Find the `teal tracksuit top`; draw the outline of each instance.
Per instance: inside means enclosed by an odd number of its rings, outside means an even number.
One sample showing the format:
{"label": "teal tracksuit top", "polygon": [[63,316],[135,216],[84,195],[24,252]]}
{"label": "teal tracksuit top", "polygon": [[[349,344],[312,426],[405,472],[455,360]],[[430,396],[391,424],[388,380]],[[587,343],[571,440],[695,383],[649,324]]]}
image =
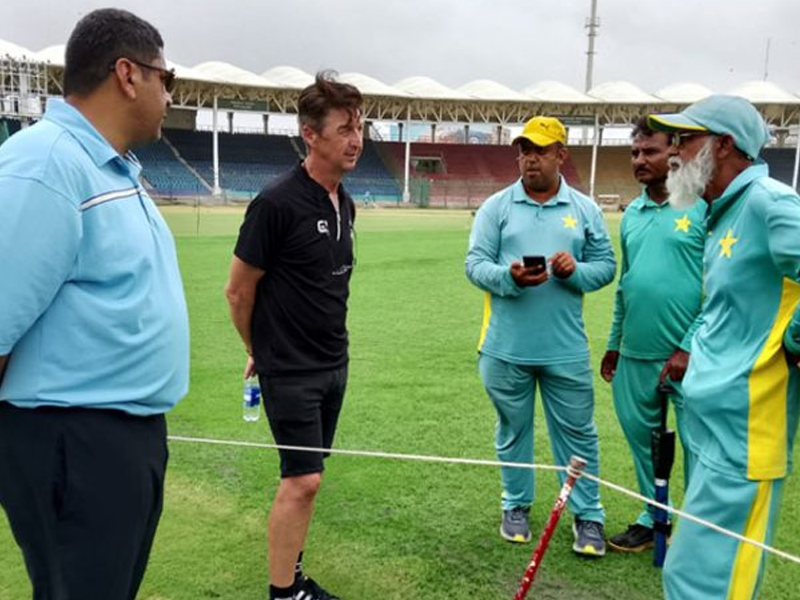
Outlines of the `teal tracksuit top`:
{"label": "teal tracksuit top", "polygon": [[798,300],[800,296],[800,197],[790,188],[770,178],[766,164],[757,163],[739,174],[720,197],[711,203],[707,222],[708,236],[705,252],[705,298],[700,325],[693,340],[689,368],[683,384],[689,433],[700,461],[709,467],[755,480],[782,478],[787,474],[800,403],[797,369],[787,363],[783,346],[784,338],[791,347],[798,320]]}
{"label": "teal tracksuit top", "polygon": [[691,209],[677,210],[666,203],[659,205],[648,197],[645,190],[625,210],[620,229],[622,260],[620,277],[616,292],[614,313],[608,345],[608,350],[616,350],[626,357],[641,360],[666,360],[678,347],[689,352],[692,336],[699,322],[697,318],[701,308],[703,253],[706,237],[705,220],[706,202],[698,201]]}
{"label": "teal tracksuit top", "polygon": [[[582,313],[583,293],[601,288],[614,280],[615,260],[608,232],[601,211],[590,198],[571,188],[562,177],[557,194],[542,205],[535,202],[526,195],[521,179],[487,199],[478,210],[472,230],[466,262],[466,273],[471,282],[486,292],[484,316],[479,345],[480,352],[511,363],[523,365],[547,365],[587,359],[589,354]],[[548,258],[560,251],[571,252],[577,264],[576,271],[566,280],[553,276],[541,286],[522,288],[517,286],[510,274],[510,264],[526,255],[542,255]]]}

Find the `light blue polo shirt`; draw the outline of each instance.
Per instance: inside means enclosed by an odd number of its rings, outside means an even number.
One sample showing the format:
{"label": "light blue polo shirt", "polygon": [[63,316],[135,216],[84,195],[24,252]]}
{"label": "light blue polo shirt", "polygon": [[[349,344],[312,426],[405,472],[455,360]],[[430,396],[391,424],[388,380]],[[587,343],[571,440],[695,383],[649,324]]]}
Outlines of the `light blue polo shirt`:
{"label": "light blue polo shirt", "polygon": [[165,413],[187,393],[189,350],[188,317],[173,239],[163,218],[139,182],[140,165],[133,155],[120,156],[78,110],[59,98],[49,100],[43,121],[11,137],[0,149],[0,355],[11,355],[0,390],[0,399],[20,407],[57,406],[119,409],[138,416]]}
{"label": "light blue polo shirt", "polygon": [[[603,287],[613,281],[616,264],[608,232],[600,209],[590,198],[568,186],[562,177],[557,194],[545,203],[539,204],[528,197],[520,180],[487,199],[478,210],[471,233],[466,263],[466,273],[471,282],[486,292],[483,324],[479,344],[480,352],[511,363],[523,365],[547,365],[588,359],[589,353],[582,312],[583,294]],[[577,263],[576,271],[566,280],[553,276],[541,286],[519,288],[510,275],[510,264],[526,255],[542,255],[548,258],[560,251],[571,252]]]}

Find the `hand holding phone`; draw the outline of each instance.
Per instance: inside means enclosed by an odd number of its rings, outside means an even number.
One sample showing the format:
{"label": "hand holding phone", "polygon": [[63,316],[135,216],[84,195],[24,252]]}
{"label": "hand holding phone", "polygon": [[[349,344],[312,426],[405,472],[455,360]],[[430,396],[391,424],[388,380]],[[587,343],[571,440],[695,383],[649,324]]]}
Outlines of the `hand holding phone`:
{"label": "hand holding phone", "polygon": [[523,256],[523,262],[515,261],[511,264],[510,270],[513,278],[519,287],[527,287],[538,286],[548,280],[549,276],[546,259],[544,256]]}
{"label": "hand holding phone", "polygon": [[541,255],[524,255],[523,258],[523,263],[524,267],[529,268],[533,267],[539,270],[546,270],[546,258]]}

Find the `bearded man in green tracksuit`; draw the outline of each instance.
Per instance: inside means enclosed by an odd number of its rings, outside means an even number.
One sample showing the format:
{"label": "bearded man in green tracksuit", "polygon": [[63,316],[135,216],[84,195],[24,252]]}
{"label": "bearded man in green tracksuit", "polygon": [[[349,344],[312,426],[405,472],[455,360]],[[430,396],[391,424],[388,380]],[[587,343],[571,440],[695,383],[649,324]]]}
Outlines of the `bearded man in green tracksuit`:
{"label": "bearded man in green tracksuit", "polygon": [[[701,195],[707,204],[707,238],[704,257],[704,300],[700,324],[692,340],[690,364],[683,382],[686,427],[697,459],[682,510],[755,540],[769,545],[775,531],[784,483],[791,469],[791,456],[800,414],[800,308],[800,198],[793,189],[769,177],[767,166],[758,156],[770,139],[769,130],[756,108],[742,97],[713,95],[678,114],[650,115],[650,127],[673,133],[672,170],[668,179],[671,204]],[[664,566],[664,593],[669,600],[748,599],[756,597],[766,559],[761,549],[684,519],[679,524]]]}
{"label": "bearded man in green tracksuit", "polygon": [[[652,431],[660,426],[662,409],[657,390],[659,382],[669,382],[675,391],[671,395],[684,452],[684,477],[687,481],[692,463],[683,425],[683,400],[679,387],[688,363],[691,340],[701,308],[705,205],[698,197],[693,205],[679,210],[670,206],[666,187],[670,142],[669,135],[649,129],[646,118],[642,118],[633,129],[631,162],[635,178],[645,186],[641,193],[626,209],[620,228],[622,259],[621,273],[616,294],[614,315],[606,353],[601,363],[601,376],[612,383],[614,403],[620,424],[630,447],[641,495],[654,499],[654,472],[651,445]],[[654,509],[647,504],[635,522],[623,532],[608,538],[608,546],[617,551],[638,552],[654,546]]]}

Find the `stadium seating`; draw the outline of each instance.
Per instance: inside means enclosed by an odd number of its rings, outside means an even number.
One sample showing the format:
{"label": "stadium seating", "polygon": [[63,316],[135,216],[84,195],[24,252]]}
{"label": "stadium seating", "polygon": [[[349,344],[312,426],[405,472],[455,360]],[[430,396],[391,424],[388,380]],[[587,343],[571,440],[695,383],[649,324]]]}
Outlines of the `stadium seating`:
{"label": "stadium seating", "polygon": [[[512,147],[505,146],[450,144],[414,143],[411,147],[412,162],[416,159],[431,159],[440,163],[442,171],[430,172],[421,172],[412,170],[412,176],[423,176],[429,179],[454,180],[512,180],[518,175],[514,158],[516,153]],[[405,144],[398,142],[387,142],[381,144],[386,149],[386,153],[394,161],[399,172],[403,171],[405,152]]]}
{"label": "stadium seating", "polygon": [[[424,167],[411,170],[411,187],[412,200],[432,206],[455,207],[470,207],[479,205],[486,197],[510,184],[519,177],[515,147],[507,145],[413,143],[411,147],[412,163],[422,161]],[[382,153],[393,163],[393,171],[401,175],[404,168],[405,144],[397,142],[379,143]],[[582,189],[581,176],[569,157],[561,170],[569,184]]]}
{"label": "stadium seating", "polygon": [[[595,191],[597,195],[619,195],[623,206],[640,194],[641,188],[632,173],[630,159],[630,145],[621,146],[603,146],[599,148],[597,160],[597,176]],[[795,148],[768,148],[763,151],[762,156],[769,166],[771,176],[788,185],[792,183],[794,164]],[[580,177],[586,184],[587,189],[590,176],[591,160],[591,146],[571,148],[571,153]]]}
{"label": "stadium seating", "polygon": [[0,123],[4,123],[7,135],[10,136],[17,132],[21,130],[21,122],[18,120],[4,117],[0,119]]}
{"label": "stadium seating", "polygon": [[171,197],[202,194],[207,194],[209,190],[192,171],[176,157],[174,152],[163,139],[155,143],[143,148],[138,149],[135,153],[143,167],[143,176],[153,189],[157,195]]}
{"label": "stadium seating", "polygon": [[[257,193],[268,181],[285,172],[301,159],[294,144],[300,144],[296,137],[294,143],[289,136],[274,136],[259,134],[241,134],[219,133],[219,165],[220,185],[221,189],[237,192]],[[192,166],[209,185],[213,185],[213,142],[211,132],[203,132],[173,129],[165,131],[165,135],[175,147],[183,158]]]}
{"label": "stadium seating", "polygon": [[[631,153],[630,145],[620,146],[602,146],[598,148],[597,161],[597,172],[595,186],[595,196],[618,196],[622,205],[627,205],[629,201],[639,195],[641,189],[632,172],[630,159]],[[579,183],[578,187],[588,194],[590,183],[592,146],[576,146],[570,148],[572,162],[576,170]]]}
{"label": "stadium seating", "polygon": [[793,148],[767,148],[762,153],[762,158],[768,163],[770,175],[774,178],[788,185],[792,184],[794,169],[795,156],[796,150]]}
{"label": "stadium seating", "polygon": [[385,164],[378,151],[375,142],[369,140],[365,140],[362,154],[356,168],[346,175],[343,182],[349,192],[355,197],[364,197],[368,191],[372,201],[387,201],[396,202],[400,200],[402,193],[397,181]]}
{"label": "stadium seating", "polygon": [[[493,193],[510,184],[519,176],[515,147],[508,145],[414,143],[411,148],[412,165],[410,187],[412,202],[424,205],[448,207],[475,207]],[[169,143],[162,141],[136,152],[144,167],[143,175],[158,196],[208,195],[213,184],[212,133],[167,128],[163,133]],[[219,133],[220,186],[230,196],[253,197],[267,182],[290,169],[302,158],[303,145],[300,138],[276,135]],[[373,201],[399,202],[402,196],[405,150],[404,143],[365,140],[363,153],[355,170],[345,176],[344,183],[356,200],[368,197]],[[595,191],[598,197],[618,197],[623,206],[640,193],[640,187],[632,175],[630,163],[630,145],[599,147]],[[588,146],[571,146],[568,160],[562,165],[562,174],[573,187],[588,193],[590,178],[592,148]],[[770,166],[771,175],[784,183],[792,184],[795,148],[768,148],[762,154]],[[11,133],[20,127],[17,121],[6,121]]]}

